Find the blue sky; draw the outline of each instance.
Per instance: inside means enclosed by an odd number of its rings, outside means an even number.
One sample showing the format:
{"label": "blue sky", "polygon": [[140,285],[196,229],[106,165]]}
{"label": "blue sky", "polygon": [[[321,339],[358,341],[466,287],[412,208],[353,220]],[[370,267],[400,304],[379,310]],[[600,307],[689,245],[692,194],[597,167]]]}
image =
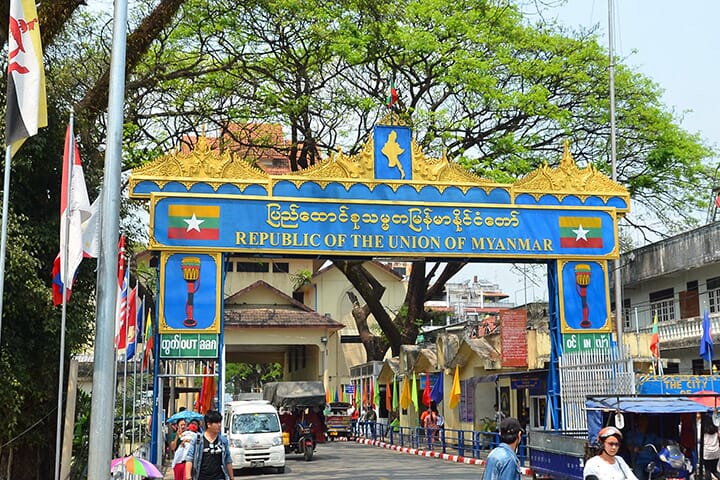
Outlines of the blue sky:
{"label": "blue sky", "polygon": [[[615,0],[615,52],[617,61],[631,67],[656,82],[665,91],[663,99],[666,106],[681,116],[681,124],[687,131],[699,134],[709,144],[720,149],[720,92],[719,85],[720,43],[720,30],[716,27],[720,19],[720,0],[691,0],[684,2],[665,0]],[[471,279],[474,275],[499,284],[502,290],[509,295],[512,303],[524,304],[526,299],[543,299],[547,297],[544,278],[527,282],[507,264],[477,264],[467,266],[453,281]],[[545,18],[554,18],[568,27],[589,27],[597,25],[604,45],[608,46],[608,0],[568,0],[565,5],[546,10],[544,14]],[[535,272],[544,273],[544,267],[536,267]]]}
{"label": "blue sky", "polygon": [[[697,133],[713,145],[720,146],[720,123],[717,118],[720,113],[720,91],[718,87],[718,64],[720,60],[720,34],[717,27],[720,16],[720,0],[691,0],[684,2],[665,0],[615,0],[615,42],[616,58],[655,81],[665,90],[664,99],[666,105],[683,116],[682,126],[690,132]],[[604,0],[569,0],[566,4],[550,11],[561,23],[571,27],[599,25],[606,46],[608,27],[608,2]]]}

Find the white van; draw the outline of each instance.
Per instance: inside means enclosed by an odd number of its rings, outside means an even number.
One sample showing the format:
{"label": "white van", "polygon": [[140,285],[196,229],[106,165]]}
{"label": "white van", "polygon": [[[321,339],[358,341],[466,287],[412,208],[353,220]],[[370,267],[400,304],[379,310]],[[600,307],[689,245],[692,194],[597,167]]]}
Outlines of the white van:
{"label": "white van", "polygon": [[279,473],[283,473],[285,469],[285,452],[280,421],[276,408],[264,400],[247,400],[226,403],[224,431],[229,441],[233,464],[233,469],[272,467]]}

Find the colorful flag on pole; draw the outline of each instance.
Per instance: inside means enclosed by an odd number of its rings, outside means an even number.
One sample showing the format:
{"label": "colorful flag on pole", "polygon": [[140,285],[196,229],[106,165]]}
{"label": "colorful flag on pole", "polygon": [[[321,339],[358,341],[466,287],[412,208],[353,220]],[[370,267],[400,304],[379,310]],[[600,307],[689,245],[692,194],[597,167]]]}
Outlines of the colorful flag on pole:
{"label": "colorful flag on pole", "polygon": [[711,363],[713,359],[714,353],[714,349],[709,312],[705,310],[702,329],[702,336],[701,340],[699,353],[702,358],[707,361]]}
{"label": "colorful flag on pole", "polygon": [[47,126],[47,113],[45,79],[39,22],[34,0],[10,0],[8,37],[9,41],[6,118],[6,145],[11,146],[12,156],[18,150],[26,138],[37,134],[38,128]]}
{"label": "colorful flag on pole", "polygon": [[385,406],[388,411],[392,411],[392,410],[393,404],[392,406],[393,399],[391,387],[390,383],[386,383],[386,384]]}
{"label": "colorful flag on pole", "polygon": [[380,406],[380,390],[377,378],[373,378],[373,407],[375,407],[379,408]]}
{"label": "colorful flag on pole", "polygon": [[441,372],[432,388],[432,390],[430,394],[431,400],[435,402],[436,404],[440,404],[443,400],[444,394],[443,381],[444,383],[443,375]]}
{"label": "colorful flag on pole", "polygon": [[431,404],[431,396],[430,377],[429,373],[425,373],[425,385],[423,391],[422,398],[422,404],[429,407]]}
{"label": "colorful flag on pole", "polygon": [[146,326],[144,338],[145,338],[145,352],[144,352],[142,368],[143,370],[147,368],[152,352],[154,348],[154,331],[153,327],[152,314],[149,310],[146,319]]}
{"label": "colorful flag on pole", "polygon": [[205,371],[206,375],[203,377],[201,390],[196,400],[195,410],[202,415],[212,408],[214,398],[216,394],[215,377],[213,373],[209,373],[207,367]]}
{"label": "colorful flag on pole", "polygon": [[415,372],[413,372],[411,391],[411,397],[412,403],[416,412],[420,411],[419,410],[418,393],[417,380]]}
{"label": "colorful flag on pole", "polygon": [[410,385],[410,378],[406,376],[403,380],[403,386],[402,393],[399,400],[400,406],[404,410],[408,408],[411,402]]}
{"label": "colorful flag on pole", "polygon": [[[60,268],[60,255],[59,252],[55,259],[53,264],[52,277],[52,288],[53,302],[55,306],[62,305],[62,299],[63,285],[62,278]],[[68,302],[71,296],[72,284],[70,284],[65,291],[66,291],[66,298]]]}
{"label": "colorful flag on pole", "polygon": [[61,281],[66,285],[70,287],[83,257],[83,239],[82,224],[91,217],[91,211],[79,151],[75,138],[71,122],[67,127],[64,148],[60,206],[60,261]]}
{"label": "colorful flag on pole", "polygon": [[655,358],[659,358],[659,340],[658,323],[657,314],[655,314],[653,322],[652,333],[649,347],[652,354]]}
{"label": "colorful flag on pole", "polygon": [[367,382],[365,381],[362,385],[362,406],[363,408],[368,405],[368,395]]}
{"label": "colorful flag on pole", "polygon": [[449,403],[448,405],[450,409],[455,408],[459,404],[461,395],[460,383],[459,372],[459,367],[457,364],[456,367],[449,399]]}
{"label": "colorful flag on pole", "polygon": [[398,409],[400,400],[400,396],[399,396],[397,380],[396,376],[393,376],[393,385],[392,406],[392,410],[396,411]]}
{"label": "colorful flag on pole", "polygon": [[394,80],[391,80],[388,94],[386,98],[386,108],[391,109],[394,104],[398,102],[398,94],[396,89]]}
{"label": "colorful flag on pole", "polygon": [[121,245],[119,248],[119,262],[118,273],[122,272],[123,276],[118,278],[119,284],[119,290],[117,299],[116,316],[117,333],[116,336],[116,347],[119,351],[123,351],[127,346],[127,330],[126,326],[127,314],[127,306],[129,287],[129,269],[125,270],[125,261],[124,256],[125,252],[124,245],[124,235],[121,238]]}
{"label": "colorful flag on pole", "polygon": [[129,293],[127,313],[127,344],[126,359],[130,360],[134,357],[136,349],[138,331],[137,333],[137,293],[138,287],[136,284],[136,287],[132,288]]}

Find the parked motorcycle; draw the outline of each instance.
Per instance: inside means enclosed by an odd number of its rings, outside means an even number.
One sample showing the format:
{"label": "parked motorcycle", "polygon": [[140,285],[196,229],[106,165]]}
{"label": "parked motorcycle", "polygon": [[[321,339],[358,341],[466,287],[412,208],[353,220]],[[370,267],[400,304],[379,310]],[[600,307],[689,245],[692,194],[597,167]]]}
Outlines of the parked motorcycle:
{"label": "parked motorcycle", "polygon": [[645,448],[652,448],[656,454],[656,458],[648,464],[646,468],[649,480],[685,480],[691,478],[693,471],[692,463],[683,453],[679,445],[675,442],[669,441],[659,452],[653,444],[646,445]]}
{"label": "parked motorcycle", "polygon": [[297,435],[297,441],[295,445],[295,452],[298,453],[303,454],[305,461],[311,461],[316,445],[316,443],[313,432],[311,430],[312,424],[306,426],[301,424],[296,425]]}

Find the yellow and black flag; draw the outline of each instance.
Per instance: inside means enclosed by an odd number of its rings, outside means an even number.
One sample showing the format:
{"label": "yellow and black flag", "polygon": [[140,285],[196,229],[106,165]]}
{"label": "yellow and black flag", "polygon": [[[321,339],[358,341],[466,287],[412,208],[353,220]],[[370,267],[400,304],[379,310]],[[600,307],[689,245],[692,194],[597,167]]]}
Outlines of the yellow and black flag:
{"label": "yellow and black flag", "polygon": [[9,54],[6,115],[6,145],[11,146],[13,156],[27,137],[37,134],[38,128],[47,126],[47,115],[45,77],[39,23],[37,12],[34,0],[10,0],[9,34]]}

